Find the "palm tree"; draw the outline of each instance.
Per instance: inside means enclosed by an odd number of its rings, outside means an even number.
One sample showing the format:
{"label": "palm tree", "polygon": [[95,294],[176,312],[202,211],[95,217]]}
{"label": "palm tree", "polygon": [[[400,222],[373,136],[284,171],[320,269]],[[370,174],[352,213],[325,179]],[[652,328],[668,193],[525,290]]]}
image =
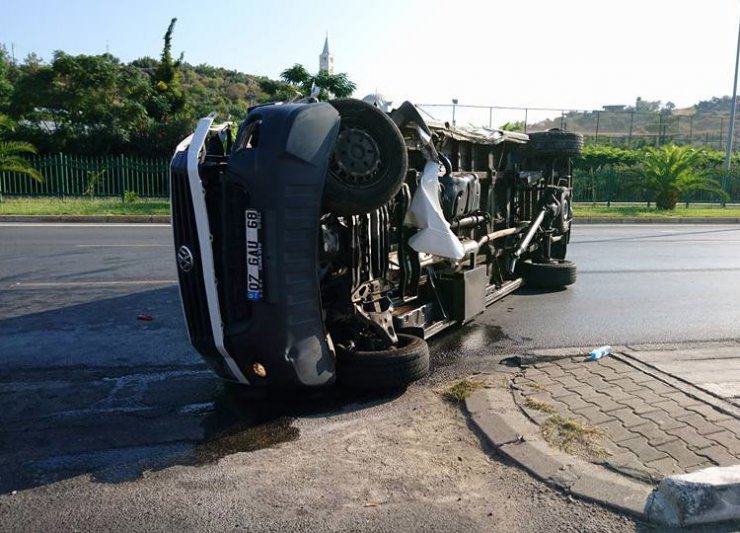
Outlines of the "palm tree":
{"label": "palm tree", "polygon": [[343,98],[351,96],[357,86],[351,81],[345,73],[331,74],[324,70],[314,75],[310,74],[302,64],[296,64],[291,67],[283,71],[280,75],[281,80],[295,88],[300,94],[307,95],[310,93],[314,84],[321,89],[321,98],[326,100],[330,96],[337,98]]}
{"label": "palm tree", "polygon": [[706,153],[702,150],[697,150],[687,146],[668,145],[660,148],[647,148],[640,158],[636,170],[639,185],[653,193],[657,209],[674,210],[679,198],[695,191],[706,191],[716,194],[724,199],[728,198],[727,192],[723,191],[719,183],[710,177],[706,168]]}
{"label": "palm tree", "polygon": [[[38,181],[43,181],[43,177],[39,171],[30,164],[24,155],[33,154],[37,153],[36,148],[28,142],[10,141],[2,139],[4,133],[13,131],[15,125],[10,118],[4,115],[0,114],[0,172],[15,172],[25,174]],[[0,199],[2,198],[0,190]]]}

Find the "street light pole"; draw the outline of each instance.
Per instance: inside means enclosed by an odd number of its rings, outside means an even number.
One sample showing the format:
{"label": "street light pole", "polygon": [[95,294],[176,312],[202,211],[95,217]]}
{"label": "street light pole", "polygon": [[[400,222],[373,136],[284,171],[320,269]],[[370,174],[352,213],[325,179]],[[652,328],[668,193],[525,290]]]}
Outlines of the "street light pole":
{"label": "street light pole", "polygon": [[[722,188],[726,193],[729,172],[731,164],[731,159],[733,144],[734,130],[737,102],[737,94],[738,68],[740,64],[740,25],[739,23],[735,70],[734,76],[733,91],[730,120],[727,144],[727,148],[724,168],[725,170],[723,178]],[[725,203],[723,199],[723,205]]]}

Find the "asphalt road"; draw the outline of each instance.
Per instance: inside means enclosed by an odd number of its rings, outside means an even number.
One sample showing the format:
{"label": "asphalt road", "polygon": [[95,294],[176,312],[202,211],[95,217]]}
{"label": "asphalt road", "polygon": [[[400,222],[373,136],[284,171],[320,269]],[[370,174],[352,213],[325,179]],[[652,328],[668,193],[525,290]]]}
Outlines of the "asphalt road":
{"label": "asphalt road", "polygon": [[[86,473],[99,482],[118,483],[174,465],[213,463],[236,452],[272,448],[275,444],[300,442],[302,432],[317,432],[318,419],[329,425],[337,413],[364,409],[366,405],[387,404],[389,410],[409,408],[402,398],[349,398],[331,394],[311,401],[250,400],[247,404],[242,397],[213,378],[187,342],[177,291],[170,228],[152,225],[40,225],[0,224],[0,428],[0,493],[38,487]],[[443,335],[431,343],[434,370],[425,387],[493,363],[505,355],[546,347],[737,339],[740,328],[740,230],[737,226],[577,226],[568,255],[579,264],[579,281],[564,291],[540,293],[524,289],[491,307],[473,323]],[[152,321],[137,320],[139,314],[151,315]]]}
{"label": "asphalt road", "polygon": [[524,290],[504,301],[507,313],[492,309],[478,322],[497,326],[517,344],[537,347],[582,346],[602,344],[654,343],[736,338],[740,335],[740,229],[736,226],[695,226],[658,225],[627,226],[601,225],[575,227],[568,255],[578,266],[578,282],[562,292],[543,295]]}

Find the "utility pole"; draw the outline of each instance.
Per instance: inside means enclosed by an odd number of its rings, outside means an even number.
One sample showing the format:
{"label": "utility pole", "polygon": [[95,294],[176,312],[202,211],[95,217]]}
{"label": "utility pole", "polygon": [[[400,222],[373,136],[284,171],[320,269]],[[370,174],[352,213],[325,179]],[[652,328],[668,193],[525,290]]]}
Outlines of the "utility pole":
{"label": "utility pole", "polygon": [[452,123],[453,129],[456,125],[456,120],[455,116],[456,112],[456,107],[458,103],[458,99],[454,98],[453,100],[452,98]]}
{"label": "utility pole", "polygon": [[[737,93],[738,67],[740,63],[740,24],[739,24],[734,78],[731,111],[727,145],[726,156],[724,165],[725,169],[722,185],[722,189],[727,192],[728,177],[731,164],[732,149],[733,145],[734,127],[737,103]],[[725,201],[723,200],[721,205],[725,206]]]}

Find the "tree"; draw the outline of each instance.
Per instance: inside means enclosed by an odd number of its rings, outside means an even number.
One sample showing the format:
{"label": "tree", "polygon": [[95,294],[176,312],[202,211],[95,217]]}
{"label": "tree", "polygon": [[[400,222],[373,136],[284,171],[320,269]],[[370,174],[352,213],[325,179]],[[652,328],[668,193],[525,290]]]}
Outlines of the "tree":
{"label": "tree", "polygon": [[119,60],[108,54],[96,56],[81,55],[73,56],[57,50],[51,65],[21,66],[9,109],[15,118],[25,120],[16,135],[23,135],[25,140],[34,139],[43,151],[71,151],[79,153],[101,153],[120,152],[125,145],[131,132],[144,124],[148,118],[144,104],[149,98],[151,91],[148,79],[139,69],[121,64]]}
{"label": "tree", "polygon": [[182,61],[182,53],[177,62],[173,61],[171,50],[173,32],[178,18],[172,18],[164,37],[164,45],[160,61],[152,78],[152,82],[156,95],[150,101],[147,107],[150,115],[156,120],[164,120],[178,113],[184,109],[186,102],[180,81],[180,68]]}
{"label": "tree", "polygon": [[[29,143],[25,142],[4,140],[5,133],[12,131],[15,125],[10,118],[4,115],[0,114],[0,172],[15,172],[27,175],[38,181],[43,181],[43,177],[39,171],[31,165],[24,156],[37,153],[35,147]],[[3,198],[0,193],[0,200]]]}
{"label": "tree", "polygon": [[3,109],[7,104],[10,98],[13,88],[13,86],[10,80],[10,74],[13,66],[8,57],[7,51],[4,46],[0,45],[0,109]]}
{"label": "tree", "polygon": [[645,189],[653,194],[657,209],[675,210],[676,204],[680,197],[696,191],[705,191],[713,193],[724,199],[728,198],[727,193],[723,191],[719,183],[710,177],[707,170],[707,154],[702,150],[697,150],[687,146],[666,145],[660,148],[647,148],[641,155],[635,169],[635,177],[638,184]]}
{"label": "tree", "polygon": [[661,101],[652,101],[644,100],[638,96],[635,103],[634,110],[637,112],[657,112],[661,107]]}
{"label": "tree", "polygon": [[[330,74],[324,70],[314,75],[310,74],[301,64],[296,64],[291,67],[283,71],[280,75],[281,80],[298,95],[308,96],[315,84],[320,90],[319,98],[323,100],[333,98],[343,98],[351,96],[356,88],[356,84],[351,81],[346,73]],[[277,86],[275,89],[283,90],[286,88]]]}

